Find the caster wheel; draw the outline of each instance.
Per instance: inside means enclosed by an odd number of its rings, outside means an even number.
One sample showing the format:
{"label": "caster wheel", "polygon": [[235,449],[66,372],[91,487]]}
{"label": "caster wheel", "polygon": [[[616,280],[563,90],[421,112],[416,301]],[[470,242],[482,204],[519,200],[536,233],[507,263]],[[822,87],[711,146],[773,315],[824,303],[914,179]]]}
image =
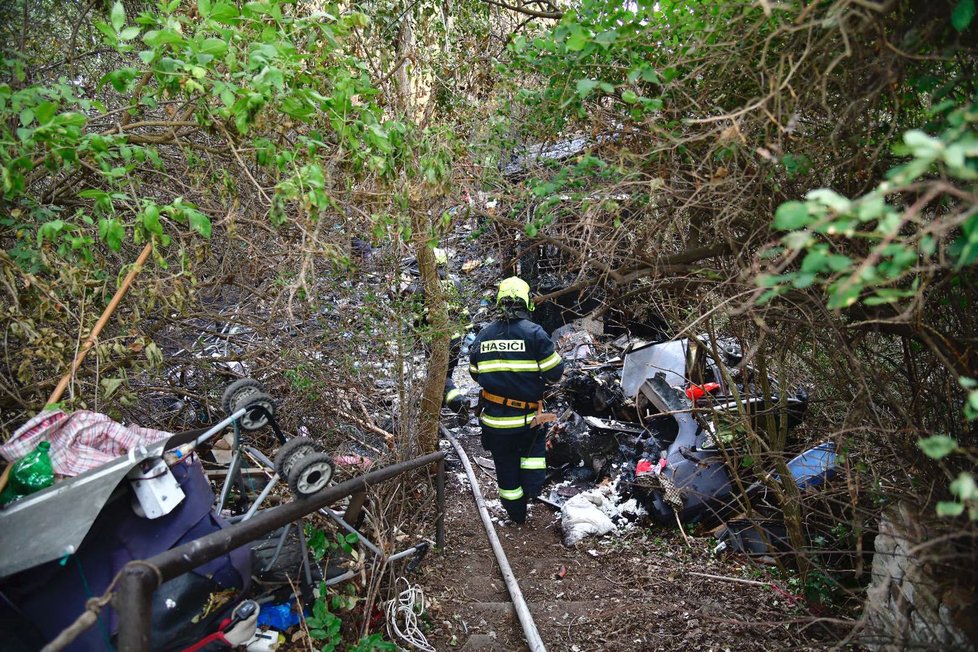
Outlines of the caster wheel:
{"label": "caster wheel", "polygon": [[323,489],[329,482],[332,477],[334,469],[332,459],[325,453],[317,452],[305,456],[294,462],[287,479],[290,490],[298,497],[305,498]]}
{"label": "caster wheel", "polygon": [[[246,431],[253,431],[258,430],[266,426],[269,422],[269,414],[274,417],[275,411],[275,404],[272,397],[262,392],[252,392],[241,398],[238,403],[233,406],[234,410],[232,412],[243,407],[249,408],[247,412],[238,419],[241,428]],[[263,408],[267,411],[267,415],[264,411],[250,409],[258,406]]]}
{"label": "caster wheel", "polygon": [[307,455],[321,451],[319,444],[314,440],[308,437],[300,437],[291,439],[280,447],[274,458],[275,466],[275,470],[281,478],[288,478],[290,472],[296,461]]}
{"label": "caster wheel", "polygon": [[244,378],[233,382],[226,388],[222,396],[221,403],[222,407],[226,414],[230,415],[236,410],[238,405],[244,405],[241,401],[247,396],[256,393],[260,393],[264,391],[262,384],[256,380],[249,378]]}

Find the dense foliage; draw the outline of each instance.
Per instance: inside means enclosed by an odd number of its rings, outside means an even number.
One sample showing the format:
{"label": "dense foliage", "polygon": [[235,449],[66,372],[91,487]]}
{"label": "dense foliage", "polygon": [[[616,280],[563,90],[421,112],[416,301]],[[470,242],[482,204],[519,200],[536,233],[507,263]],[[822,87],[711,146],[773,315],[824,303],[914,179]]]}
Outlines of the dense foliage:
{"label": "dense foliage", "polygon": [[[447,352],[433,344],[448,332],[430,250],[462,216],[478,219],[480,244],[498,247],[545,299],[634,327],[668,324],[671,334],[724,333],[741,338],[750,363],[771,371],[783,386],[809,386],[812,414],[797,434],[735,428],[755,460],[818,440],[834,439],[843,449],[851,503],[836,510],[856,548],[884,504],[899,498],[933,505],[961,529],[978,517],[975,473],[978,405],[978,99],[975,0],[767,2],[535,2],[366,0],[347,3],[221,0],[93,2],[10,2],[0,8],[3,63],[0,72],[0,288],[4,355],[0,367],[0,427],[5,435],[40,408],[141,247],[150,243],[154,255],[64,399],[69,407],[89,406],[150,425],[179,429],[210,420],[220,384],[247,369],[287,397],[285,423],[294,430],[316,426],[339,438],[352,423],[360,434],[398,430],[400,449],[412,448],[420,396],[437,397]],[[400,257],[417,255],[432,308],[429,333],[415,332],[410,306],[397,295]],[[411,357],[423,344],[434,352],[426,381]],[[393,398],[376,389],[378,378],[395,388]],[[357,253],[373,244],[370,264]],[[398,418],[378,424],[377,411]]]}
{"label": "dense foliage", "polygon": [[[959,502],[942,510],[959,514],[966,502],[978,517],[967,473],[958,478],[960,465],[973,465],[975,392],[972,377],[978,365],[975,282],[978,236],[975,177],[978,172],[973,2],[866,4],[844,1],[804,4],[658,2],[612,7],[600,2],[582,2],[547,31],[513,38],[507,123],[516,143],[543,141],[582,151],[561,154],[556,146],[525,168],[508,224],[525,223],[525,234],[542,244],[534,256],[560,260],[562,274],[554,283],[548,267],[518,248],[530,268],[538,267],[549,297],[579,292],[601,278],[606,308],[623,306],[631,319],[665,315],[677,332],[735,332],[786,382],[812,384],[817,398],[814,435],[835,437],[862,461],[914,459],[917,438],[942,437],[967,453],[946,468]],[[885,473],[911,471],[898,462]]]}

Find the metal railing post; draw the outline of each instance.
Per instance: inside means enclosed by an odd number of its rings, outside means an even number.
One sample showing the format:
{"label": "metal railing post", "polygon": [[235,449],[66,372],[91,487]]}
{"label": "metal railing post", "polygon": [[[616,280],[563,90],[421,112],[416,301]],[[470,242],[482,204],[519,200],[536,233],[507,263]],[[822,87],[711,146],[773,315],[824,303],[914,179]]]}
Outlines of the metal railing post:
{"label": "metal railing post", "polygon": [[141,562],[130,562],[122,571],[118,589],[112,602],[119,615],[119,626],[117,647],[120,652],[149,652],[150,648],[151,614],[152,608],[152,594],[158,588],[161,578],[160,574],[148,564]]}
{"label": "metal railing post", "polygon": [[443,550],[445,546],[445,485],[446,465],[444,457],[438,461],[436,471],[436,503],[437,507],[436,526],[436,545],[439,550]]}

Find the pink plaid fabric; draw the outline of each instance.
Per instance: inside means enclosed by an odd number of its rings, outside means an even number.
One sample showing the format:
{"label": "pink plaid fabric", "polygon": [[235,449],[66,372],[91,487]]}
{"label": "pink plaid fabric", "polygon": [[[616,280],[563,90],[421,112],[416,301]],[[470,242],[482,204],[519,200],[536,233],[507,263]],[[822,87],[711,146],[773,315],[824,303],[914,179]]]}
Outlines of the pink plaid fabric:
{"label": "pink plaid fabric", "polygon": [[125,426],[100,413],[88,411],[78,411],[69,415],[61,411],[48,411],[40,413],[18,429],[7,443],[0,447],[0,456],[12,462],[22,457],[32,450],[42,441],[49,441],[51,445],[50,454],[55,473],[61,476],[74,476],[101,465],[127,453],[138,444],[149,444],[169,436],[167,432],[134,426]]}

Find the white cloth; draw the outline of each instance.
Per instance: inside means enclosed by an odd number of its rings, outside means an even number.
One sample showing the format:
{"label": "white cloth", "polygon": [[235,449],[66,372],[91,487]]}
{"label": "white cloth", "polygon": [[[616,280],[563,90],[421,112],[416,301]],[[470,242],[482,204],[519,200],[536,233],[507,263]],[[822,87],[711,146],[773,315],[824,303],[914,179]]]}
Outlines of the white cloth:
{"label": "white cloth", "polygon": [[575,495],[565,502],[561,510],[561,519],[565,545],[572,546],[587,537],[594,535],[601,536],[614,530],[615,526],[611,519],[601,508],[608,499],[599,492],[592,491]]}

